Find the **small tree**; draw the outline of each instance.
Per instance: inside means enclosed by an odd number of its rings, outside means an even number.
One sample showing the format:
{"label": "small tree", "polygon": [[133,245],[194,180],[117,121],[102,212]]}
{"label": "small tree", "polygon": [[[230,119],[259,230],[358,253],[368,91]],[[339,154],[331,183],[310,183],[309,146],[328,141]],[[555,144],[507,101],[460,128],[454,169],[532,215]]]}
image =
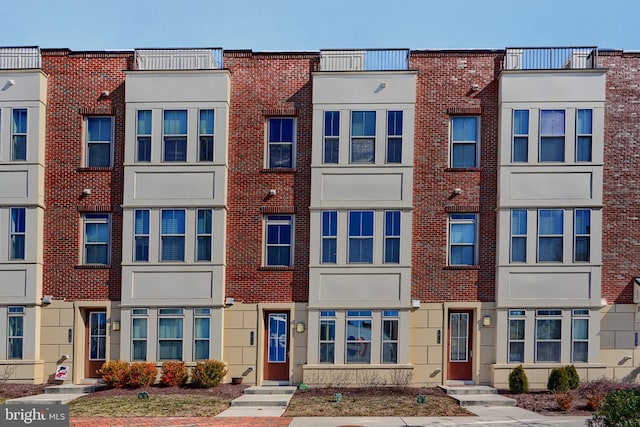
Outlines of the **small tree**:
{"label": "small tree", "polygon": [[567,373],[569,384],[570,389],[573,390],[577,389],[579,385],[580,381],[580,379],[576,369],[574,365],[570,365],[564,367]]}
{"label": "small tree", "polygon": [[569,377],[566,369],[562,368],[553,368],[548,379],[547,387],[550,391],[559,392],[566,392],[570,390],[570,386]]}
{"label": "small tree", "polygon": [[529,391],[528,379],[525,371],[522,365],[519,365],[510,372],[509,377],[509,388],[511,393],[515,394],[528,393]]}

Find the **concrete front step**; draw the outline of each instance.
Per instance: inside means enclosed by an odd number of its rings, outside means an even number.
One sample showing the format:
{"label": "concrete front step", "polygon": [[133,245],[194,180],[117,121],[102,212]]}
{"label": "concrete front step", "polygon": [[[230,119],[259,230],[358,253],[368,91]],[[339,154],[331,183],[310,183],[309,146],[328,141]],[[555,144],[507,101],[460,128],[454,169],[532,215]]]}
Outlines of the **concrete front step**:
{"label": "concrete front step", "polygon": [[454,385],[456,386],[448,385],[440,385],[439,387],[445,391],[449,395],[478,395],[497,394],[497,389],[487,386],[475,385],[464,386]]}
{"label": "concrete front step", "polygon": [[450,394],[449,396],[458,402],[459,406],[466,407],[476,406],[511,407],[516,406],[516,400],[495,394],[467,395],[460,395]]}
{"label": "concrete front step", "polygon": [[257,395],[287,394],[294,394],[296,390],[296,386],[252,386],[244,389],[244,394]]}
{"label": "concrete front step", "polygon": [[247,394],[231,401],[231,406],[256,407],[287,407],[292,395],[293,394],[271,394],[263,395]]}
{"label": "concrete front step", "polygon": [[67,404],[73,400],[86,395],[88,393],[55,393],[51,394],[44,394],[22,397],[20,398],[10,399],[4,402],[6,404],[39,404],[43,405],[52,404]]}
{"label": "concrete front step", "polygon": [[45,394],[83,394],[92,393],[106,387],[106,385],[102,384],[61,384],[63,385],[50,386],[45,388],[44,391]]}

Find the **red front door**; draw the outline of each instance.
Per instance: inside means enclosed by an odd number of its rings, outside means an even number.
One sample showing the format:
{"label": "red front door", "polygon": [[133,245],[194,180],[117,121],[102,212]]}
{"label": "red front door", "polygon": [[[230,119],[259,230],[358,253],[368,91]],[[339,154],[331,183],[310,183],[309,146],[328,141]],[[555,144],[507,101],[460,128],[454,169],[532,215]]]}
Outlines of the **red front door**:
{"label": "red front door", "polygon": [[450,311],[448,322],[448,380],[463,380],[467,381],[472,380],[472,335],[473,311]]}
{"label": "red front door", "polygon": [[100,376],[95,372],[102,367],[106,360],[106,336],[107,330],[106,315],[106,311],[98,309],[99,310],[87,310],[85,320],[85,360],[84,362],[85,370],[84,374],[85,378],[96,378]]}
{"label": "red front door", "polygon": [[265,313],[265,335],[264,380],[279,381],[289,381],[289,350],[290,346],[289,339],[289,311],[270,311]]}

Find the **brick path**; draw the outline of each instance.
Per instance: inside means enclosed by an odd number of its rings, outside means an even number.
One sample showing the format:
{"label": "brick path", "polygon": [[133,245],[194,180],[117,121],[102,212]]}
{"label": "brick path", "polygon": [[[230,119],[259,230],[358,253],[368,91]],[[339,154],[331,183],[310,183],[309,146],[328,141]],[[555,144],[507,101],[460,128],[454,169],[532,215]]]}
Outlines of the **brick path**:
{"label": "brick path", "polygon": [[293,418],[269,417],[160,417],[114,418],[82,417],[75,417],[70,420],[70,427],[206,427],[244,427],[248,426],[253,427],[288,427]]}

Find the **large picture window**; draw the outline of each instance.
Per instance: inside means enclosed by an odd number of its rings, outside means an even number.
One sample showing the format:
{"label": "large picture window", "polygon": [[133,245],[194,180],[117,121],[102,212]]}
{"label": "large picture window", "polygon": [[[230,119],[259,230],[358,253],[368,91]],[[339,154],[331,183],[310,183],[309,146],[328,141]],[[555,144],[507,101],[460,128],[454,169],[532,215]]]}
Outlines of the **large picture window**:
{"label": "large picture window", "polygon": [[171,360],[183,360],[183,325],[184,309],[178,308],[162,308],[158,310],[158,361]]}
{"label": "large picture window", "polygon": [[371,310],[349,310],[346,316],[346,357],[345,359],[346,363],[358,363],[369,364],[371,360],[372,316]]}
{"label": "large picture window", "polygon": [[536,362],[561,362],[561,341],[562,335],[561,331],[562,321],[561,317],[562,311],[553,309],[549,310],[536,310]]}

